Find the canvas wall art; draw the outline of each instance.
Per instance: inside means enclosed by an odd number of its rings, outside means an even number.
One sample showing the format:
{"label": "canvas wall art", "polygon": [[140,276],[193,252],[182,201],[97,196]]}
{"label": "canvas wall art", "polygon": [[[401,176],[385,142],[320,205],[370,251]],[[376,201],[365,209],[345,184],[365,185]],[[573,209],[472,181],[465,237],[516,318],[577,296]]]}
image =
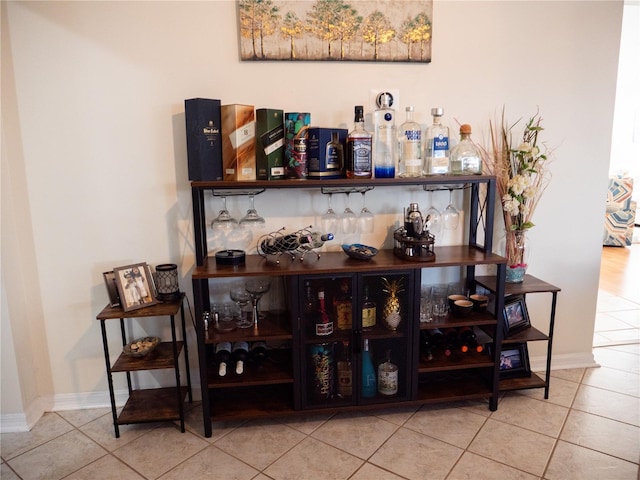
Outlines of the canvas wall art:
{"label": "canvas wall art", "polygon": [[410,62],[431,63],[432,25],[433,1],[393,0],[300,0],[294,1],[258,0],[238,0],[238,15],[240,54],[242,61],[353,61],[376,62]]}

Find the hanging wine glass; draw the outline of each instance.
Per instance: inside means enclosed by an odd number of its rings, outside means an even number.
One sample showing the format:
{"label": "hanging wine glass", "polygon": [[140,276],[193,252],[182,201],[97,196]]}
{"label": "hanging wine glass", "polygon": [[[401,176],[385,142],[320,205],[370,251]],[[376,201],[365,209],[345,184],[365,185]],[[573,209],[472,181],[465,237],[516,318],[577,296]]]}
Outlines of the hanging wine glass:
{"label": "hanging wine glass", "polygon": [[445,209],[442,216],[445,229],[454,230],[458,228],[460,213],[455,207],[452,202],[452,194],[453,190],[449,188],[449,203]]}
{"label": "hanging wine glass", "polygon": [[252,325],[257,327],[259,318],[258,303],[261,297],[268,292],[270,288],[271,280],[269,277],[263,277],[259,278],[252,278],[245,283],[245,288],[251,297],[253,310],[252,319]]}
{"label": "hanging wine glass", "polygon": [[374,214],[367,208],[365,199],[365,195],[367,190],[366,189],[361,191],[363,202],[363,206],[360,212],[358,217],[358,221],[361,233],[372,233],[374,230]]}
{"label": "hanging wine glass", "polygon": [[348,234],[352,234],[356,232],[357,226],[357,216],[350,207],[349,202],[350,192],[346,192],[346,206],[341,219],[342,229],[343,233]]}
{"label": "hanging wine glass", "polygon": [[435,236],[442,232],[442,216],[439,210],[433,205],[432,200],[432,190],[429,193],[431,205],[424,214],[425,219],[426,219],[429,232]]}
{"label": "hanging wine glass", "polygon": [[239,222],[234,218],[231,215],[227,208],[226,200],[226,196],[221,196],[223,207],[219,212],[217,217],[212,221],[211,227],[214,228],[220,227],[227,228],[231,228]]}
{"label": "hanging wine glass", "polygon": [[339,218],[337,214],[332,207],[332,193],[328,193],[328,202],[329,204],[328,209],[321,217],[321,222],[323,233],[336,233],[338,228],[338,222]]}
{"label": "hanging wine glass", "polygon": [[259,215],[256,209],[254,204],[255,200],[255,194],[249,194],[250,207],[244,217],[242,217],[239,223],[242,226],[246,226],[250,227],[255,226],[261,226],[265,224],[265,219]]}

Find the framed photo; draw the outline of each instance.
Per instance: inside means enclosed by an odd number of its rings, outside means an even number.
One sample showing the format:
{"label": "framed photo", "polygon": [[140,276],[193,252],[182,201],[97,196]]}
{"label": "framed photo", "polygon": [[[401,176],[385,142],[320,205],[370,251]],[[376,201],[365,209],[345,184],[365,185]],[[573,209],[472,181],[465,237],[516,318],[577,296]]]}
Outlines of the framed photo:
{"label": "framed photo", "polygon": [[530,320],[524,296],[520,295],[505,298],[504,313],[504,329],[505,337],[531,326]]}
{"label": "framed photo", "polygon": [[145,263],[139,263],[126,266],[114,268],[115,280],[120,298],[120,302],[122,307],[125,312],[153,305],[159,303],[156,297],[155,291],[155,287],[149,266]]}
{"label": "framed photo", "polygon": [[103,272],[103,276],[107,290],[108,295],[109,299],[109,305],[112,307],[118,307],[121,303],[119,294],[115,279],[115,274],[113,270],[108,272]]}
{"label": "framed photo", "polygon": [[503,345],[500,354],[500,378],[503,379],[507,378],[526,377],[530,376],[531,372],[529,362],[527,343],[518,343],[514,344]]}

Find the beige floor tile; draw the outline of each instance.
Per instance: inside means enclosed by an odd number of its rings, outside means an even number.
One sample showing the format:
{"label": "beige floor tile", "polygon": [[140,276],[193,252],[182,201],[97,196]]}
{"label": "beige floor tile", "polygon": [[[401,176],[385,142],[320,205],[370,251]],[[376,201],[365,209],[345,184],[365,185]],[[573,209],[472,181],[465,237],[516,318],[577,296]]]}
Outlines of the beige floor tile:
{"label": "beige floor tile", "polygon": [[157,478],[206,447],[208,443],[189,432],[182,433],[174,425],[165,423],[117,449],[112,453],[116,456],[146,477],[152,479]]}
{"label": "beige floor tile", "polygon": [[580,382],[585,372],[586,368],[580,368],[576,369],[569,369],[555,370],[551,370],[550,375],[553,378],[561,378],[565,380],[570,381],[577,383],[581,383]]}
{"label": "beige floor tile", "polygon": [[218,440],[213,444],[229,454],[247,463],[257,469],[262,470],[304,439],[305,435],[298,431],[279,422],[261,420],[248,422]]}
{"label": "beige floor tile", "polygon": [[552,451],[555,439],[520,427],[489,419],[473,441],[468,450],[477,454],[535,475],[541,476]]}
{"label": "beige floor tile", "polygon": [[598,294],[597,311],[600,312],[614,312],[628,310],[632,310],[639,309],[640,307],[637,303],[620,297],[609,294],[602,295]]}
{"label": "beige floor tile", "polygon": [[601,368],[588,369],[581,383],[584,384],[625,394],[640,397],[640,375],[610,368],[610,367],[601,366]]}
{"label": "beige floor tile", "polygon": [[370,463],[374,464],[411,480],[421,480],[425,478],[432,480],[444,479],[463,452],[463,450],[420,433],[402,427],[370,458]]}
{"label": "beige floor tile", "polygon": [[55,413],[45,413],[38,421],[34,427],[29,432],[7,433],[0,434],[0,451],[3,459],[8,460],[63,434],[72,430],[73,426],[71,425]]}
{"label": "beige floor tile", "polygon": [[[192,407],[185,411],[185,429],[210,443],[213,443],[220,438],[232,431],[246,421],[240,420],[220,422],[212,422],[212,436],[208,438],[204,436],[204,426],[202,413],[202,408],[200,402],[194,402]],[[177,420],[174,425],[180,425]]]}
{"label": "beige floor tile", "polygon": [[387,409],[376,410],[370,413],[392,423],[396,425],[401,426],[419,409],[419,406],[412,405],[414,406],[398,407]]}
{"label": "beige floor tile", "polygon": [[599,336],[603,337],[611,344],[635,344],[640,342],[640,330],[636,328],[627,328],[629,329],[616,330],[612,330],[601,332],[599,332]]}
{"label": "beige floor tile", "polygon": [[107,451],[78,431],[73,430],[12,459],[7,462],[23,480],[33,480],[37,479],[48,480],[55,480],[60,479],[106,455]]}
{"label": "beige floor tile", "polygon": [[[254,478],[259,472],[255,469],[222,451],[214,445],[210,445],[195,455],[160,477],[160,480],[182,480],[186,479],[229,480],[249,480]],[[256,444],[253,448],[257,448]]]}
{"label": "beige floor tile", "polygon": [[111,452],[136,439],[161,425],[161,423],[121,425],[119,427],[120,437],[116,439],[111,413],[100,417],[95,420],[80,427],[80,430],[102,446]]}
{"label": "beige floor tile", "polygon": [[597,313],[594,328],[594,333],[602,333],[608,331],[614,330],[629,329],[631,325],[628,323],[616,317],[616,313],[623,313],[621,312],[613,312],[609,313]]}
{"label": "beige floor tile", "polygon": [[139,480],[145,479],[118,459],[111,455],[107,455],[68,476],[64,480],[111,480],[116,479]]}
{"label": "beige floor tile", "polygon": [[586,385],[581,385],[579,389],[572,407],[574,409],[631,424],[631,425],[640,426],[640,410],[638,407],[638,398],[599,388],[593,387]]}
{"label": "beige floor tile", "polygon": [[466,451],[447,478],[447,480],[494,480],[498,479],[503,480],[537,480],[538,476],[532,475],[508,466]]}
{"label": "beige floor tile", "polygon": [[4,463],[3,462],[1,466],[0,464],[0,478],[3,480],[20,480],[18,476],[16,474],[9,466]]}
{"label": "beige floor tile", "polygon": [[609,347],[610,348],[614,350],[633,354],[638,355],[640,356],[640,343],[636,344],[616,345]]}
{"label": "beige floor tile", "polygon": [[348,480],[403,480],[403,477],[401,477],[369,463],[366,463]]}
{"label": "beige floor tile", "polygon": [[468,446],[487,419],[488,418],[470,411],[459,408],[449,408],[445,406],[424,406],[417,412],[405,423],[404,427],[435,438],[442,441],[464,449]]}
{"label": "beige floor tile", "polygon": [[632,310],[619,311],[611,313],[610,314],[612,317],[625,323],[635,328],[640,328],[640,304],[636,309]]}
{"label": "beige floor tile", "polygon": [[362,460],[313,438],[308,437],[297,445],[264,470],[264,474],[276,480],[346,480],[363,464]]}
{"label": "beige floor tile", "polygon": [[517,394],[569,408],[572,404],[580,384],[560,378],[552,377],[550,381],[549,395],[549,399],[544,399],[544,388],[536,388],[532,389],[518,390]]}
{"label": "beige floor tile", "polygon": [[640,427],[630,425],[594,415],[574,410],[570,413],[560,436],[562,440],[605,453],[635,463],[640,463]]}
{"label": "beige floor tile", "polygon": [[95,408],[93,409],[85,409],[65,411],[61,411],[55,412],[76,427],[80,427],[101,417],[108,414],[111,419],[111,408]]}
{"label": "beige floor tile", "polygon": [[635,480],[638,475],[638,465],[622,460],[582,447],[559,440],[544,477],[549,480],[564,480],[569,479],[592,480]]}
{"label": "beige floor tile", "polygon": [[558,437],[569,410],[568,408],[553,404],[547,401],[535,399],[515,393],[511,393],[503,398],[498,409],[492,414],[491,419],[517,426],[543,434]]}
{"label": "beige floor tile", "polygon": [[640,374],[640,356],[635,354],[619,350],[615,348],[594,348],[593,350],[595,361],[603,367],[607,367],[631,373]]}
{"label": "beige floor tile", "polygon": [[281,422],[305,434],[310,434],[332,417],[333,414],[324,413],[326,414],[319,414],[288,417],[281,419]]}
{"label": "beige floor tile", "polygon": [[398,426],[378,417],[360,413],[341,413],[333,417],[313,432],[311,436],[360,458],[367,459],[395,432]]}

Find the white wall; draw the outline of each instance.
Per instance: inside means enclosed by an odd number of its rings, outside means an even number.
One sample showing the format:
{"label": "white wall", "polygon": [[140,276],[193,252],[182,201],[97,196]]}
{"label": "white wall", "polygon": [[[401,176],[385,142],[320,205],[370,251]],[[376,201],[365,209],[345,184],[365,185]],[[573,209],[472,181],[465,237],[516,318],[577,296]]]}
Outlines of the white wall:
{"label": "white wall", "polygon": [[[169,261],[180,264],[182,288],[190,292],[189,274],[194,262],[190,194],[186,171],[183,99],[199,96],[294,111],[311,111],[313,124],[351,126],[354,104],[367,103],[370,88],[399,88],[401,113],[409,102],[416,107],[416,119],[426,125],[431,106],[443,106],[451,128],[459,121],[473,124],[476,138],[483,138],[488,120],[504,106],[511,120],[542,112],[547,143],[556,147],[552,182],[539,207],[531,237],[535,247],[529,272],[561,287],[554,347],[554,364],[592,364],[591,348],[599,269],[605,191],[609,157],[622,7],[622,1],[435,2],[432,64],[239,62],[235,2],[2,2],[2,118],[3,122],[2,271],[8,306],[1,308],[14,331],[3,331],[2,343],[15,346],[16,363],[38,370],[34,377],[21,370],[7,376],[3,360],[2,415],[19,413],[24,400],[25,409],[45,397],[45,408],[74,408],[107,402],[107,388],[99,325],[95,317],[108,301],[101,273],[114,267],[147,260],[152,266]],[[315,193],[285,191],[264,193],[257,207],[273,227],[300,228],[326,210],[326,199]],[[429,202],[424,192],[375,189],[366,198],[381,224],[396,221],[409,201]],[[546,303],[532,300],[533,321],[544,325]],[[232,199],[229,207],[239,216],[247,207],[246,200]],[[113,351],[119,350],[116,324],[109,325]],[[17,379],[23,392],[5,388],[5,378]],[[442,209],[449,197],[443,192],[432,199]],[[149,334],[159,330],[150,320],[142,324]],[[7,189],[5,170],[17,179]],[[365,240],[381,245],[382,233]],[[154,376],[142,382],[164,381]],[[194,354],[196,336],[190,331]],[[211,199],[211,213],[219,205]],[[120,378],[115,387],[125,388]]]}

